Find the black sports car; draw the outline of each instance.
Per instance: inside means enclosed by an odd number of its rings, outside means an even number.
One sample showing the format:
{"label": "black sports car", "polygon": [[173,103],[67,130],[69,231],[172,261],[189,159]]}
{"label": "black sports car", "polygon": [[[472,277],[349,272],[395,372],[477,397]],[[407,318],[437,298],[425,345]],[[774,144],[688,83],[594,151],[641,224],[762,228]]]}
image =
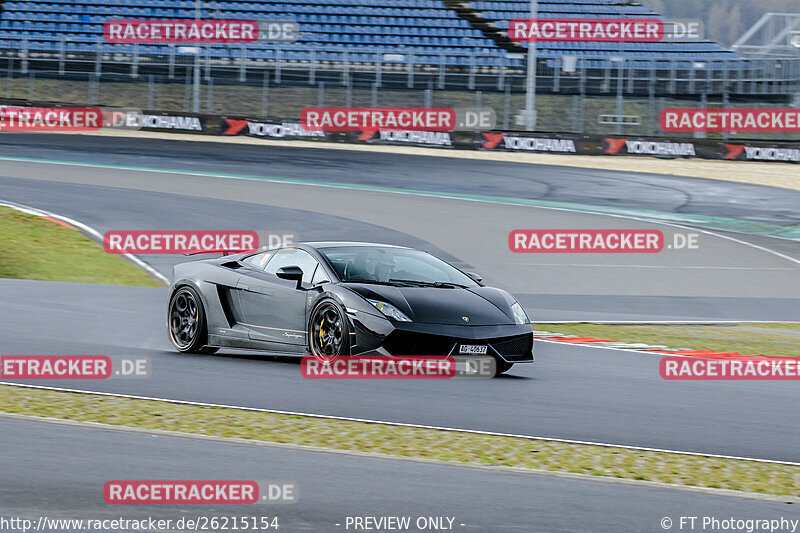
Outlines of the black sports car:
{"label": "black sports car", "polygon": [[167,313],[169,338],[180,352],[214,353],[221,347],[256,349],[272,353],[303,355],[492,355],[497,359],[497,373],[508,371],[514,363],[534,361],[532,325],[519,303],[505,290],[484,286],[479,275],[464,272],[425,252],[403,247],[365,243],[319,242],[185,263],[175,266]]}

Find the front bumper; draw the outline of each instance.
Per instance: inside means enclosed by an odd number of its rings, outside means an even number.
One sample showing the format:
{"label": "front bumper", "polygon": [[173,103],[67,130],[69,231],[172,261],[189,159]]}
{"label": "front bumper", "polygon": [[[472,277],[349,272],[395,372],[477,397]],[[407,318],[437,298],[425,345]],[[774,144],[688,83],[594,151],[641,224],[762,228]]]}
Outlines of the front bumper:
{"label": "front bumper", "polygon": [[533,344],[534,340],[531,324],[486,326],[472,325],[450,325],[394,322],[377,316],[358,313],[358,317],[350,316],[354,327],[356,342],[352,348],[353,354],[412,355],[459,355],[459,348],[461,344],[478,345],[487,345],[487,354],[495,356],[509,363],[534,362]]}

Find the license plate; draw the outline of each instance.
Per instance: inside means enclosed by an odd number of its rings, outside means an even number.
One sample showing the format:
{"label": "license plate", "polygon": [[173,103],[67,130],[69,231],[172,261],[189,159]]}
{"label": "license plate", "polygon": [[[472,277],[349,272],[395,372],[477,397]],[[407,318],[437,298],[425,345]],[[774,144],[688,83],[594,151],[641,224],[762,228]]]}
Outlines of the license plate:
{"label": "license plate", "polygon": [[460,347],[459,354],[478,355],[483,355],[487,354],[487,345],[461,345]]}

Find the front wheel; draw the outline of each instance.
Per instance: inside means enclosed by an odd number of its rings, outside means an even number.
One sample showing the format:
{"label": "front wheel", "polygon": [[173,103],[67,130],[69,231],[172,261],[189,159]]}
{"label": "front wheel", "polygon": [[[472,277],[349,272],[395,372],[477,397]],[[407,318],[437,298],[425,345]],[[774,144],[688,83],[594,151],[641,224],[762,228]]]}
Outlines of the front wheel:
{"label": "front wheel", "polygon": [[319,304],[312,313],[308,330],[308,346],[311,355],[318,358],[331,359],[344,355],[349,355],[350,344],[348,324],[341,306],[331,299]]}
{"label": "front wheel", "polygon": [[200,353],[211,354],[217,351],[217,348],[206,347],[207,335],[206,317],[202,302],[196,291],[191,287],[185,286],[176,290],[170,300],[168,311],[168,330],[170,339],[174,346],[182,353]]}

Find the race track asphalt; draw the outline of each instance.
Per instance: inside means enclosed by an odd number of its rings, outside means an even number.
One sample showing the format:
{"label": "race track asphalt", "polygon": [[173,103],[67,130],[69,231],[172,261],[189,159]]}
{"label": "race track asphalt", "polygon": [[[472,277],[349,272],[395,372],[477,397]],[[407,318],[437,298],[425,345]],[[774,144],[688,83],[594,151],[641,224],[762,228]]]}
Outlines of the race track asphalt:
{"label": "race track asphalt", "polygon": [[[0,200],[21,203],[76,219],[102,232],[114,229],[242,229],[295,232],[303,240],[343,239],[381,241],[424,248],[483,275],[487,283],[509,289],[538,320],[800,320],[800,250],[795,242],[740,235],[700,233],[699,250],[668,249],[658,254],[513,254],[507,247],[508,232],[518,228],[661,229],[670,243],[674,234],[700,231],[582,212],[373,190],[371,186],[439,193],[500,196],[723,217],[792,227],[800,221],[800,193],[710,180],[546,166],[327,150],[49,135],[2,135],[0,157],[73,162],[64,164],[5,159],[0,170]],[[297,362],[226,350],[215,356],[179,356],[170,348],[163,325],[167,290],[0,279],[0,354],[147,355],[154,361],[153,378],[139,381],[40,382],[36,384],[272,409],[800,462],[800,432],[793,412],[800,393],[793,382],[666,382],[659,377],[657,355],[538,343],[536,364],[515,367],[508,376],[492,380],[363,382],[303,380]],[[0,503],[6,514],[120,514],[102,503],[97,488],[112,477],[228,478],[258,471],[259,477],[297,480],[306,496],[297,506],[280,511],[296,529],[320,531],[345,514],[458,515],[474,531],[659,531],[661,516],[742,514],[775,518],[784,505],[659,489],[292,450],[245,446],[6,420],[0,422],[2,439]],[[182,257],[147,256],[148,261],[166,275]],[[202,173],[245,174],[269,179],[236,179]],[[321,186],[322,182],[347,184],[348,188]],[[136,450],[137,463],[124,450]]]}
{"label": "race track asphalt", "polygon": [[18,280],[0,280],[4,303],[0,310],[0,323],[7,325],[0,347],[1,354],[87,354],[149,356],[153,362],[153,377],[143,380],[77,381],[73,380],[27,381],[23,383],[210,403],[448,427],[800,462],[800,433],[792,408],[800,395],[795,381],[677,382],[660,379],[657,355],[536,342],[536,363],[516,366],[508,376],[491,380],[306,380],[300,376],[300,365],[294,360],[264,360],[263,354],[223,350],[214,356],[178,355],[167,340],[164,316],[167,290]]}
{"label": "race track asphalt", "polygon": [[[667,212],[705,213],[716,216],[740,214],[742,219],[771,218],[793,225],[800,216],[800,193],[714,181],[557,167],[502,163],[503,174],[528,175],[525,191],[514,189],[502,179],[458,179],[462,172],[489,162],[342,151],[250,146],[220,146],[210,143],[163,141],[164,153],[156,158],[153,140],[105,138],[87,138],[76,148],[76,136],[63,136],[37,146],[40,157],[107,165],[136,164],[143,167],[186,168],[188,173],[165,173],[127,168],[65,165],[6,160],[0,173],[0,198],[52,211],[79,220],[102,232],[112,229],[245,229],[295,232],[301,240],[343,239],[380,241],[422,247],[483,275],[487,283],[511,290],[537,320],[800,320],[800,246],[796,242],[741,236],[734,240],[701,232],[698,250],[668,249],[656,254],[513,254],[508,248],[508,232],[520,228],[551,228],[661,229],[669,245],[676,233],[691,234],[692,230],[582,212],[375,191],[362,187],[377,182],[385,186],[426,188],[416,180],[439,169],[436,181],[427,179],[427,189],[453,193],[534,196],[535,180],[548,180],[553,191],[566,188],[585,191],[581,202],[613,206],[619,203],[645,205]],[[702,202],[674,204],[649,189],[646,195],[637,184],[652,180],[679,183]],[[255,175],[296,180],[300,183],[231,179],[190,173],[202,167],[203,171],[261,172]],[[0,155],[25,156],[35,149],[16,141],[26,136],[10,135],[1,139]],[[355,190],[301,184],[306,180],[344,179],[345,168]],[[182,257],[150,256],[145,258],[166,275]],[[605,197],[581,181],[595,179],[608,189],[622,188]],[[779,251],[792,259],[768,253],[743,241]],[[366,165],[373,168],[368,180],[363,178]]]}
{"label": "race track asphalt", "polygon": [[[0,462],[4,480],[0,488],[0,516],[27,518],[38,524],[39,517],[85,519],[165,519],[260,516],[277,517],[281,532],[331,532],[354,531],[345,527],[347,517],[410,516],[413,531],[420,531],[415,524],[419,517],[453,517],[453,530],[469,532],[520,532],[591,531],[599,533],[641,533],[662,531],[661,520],[668,516],[678,528],[680,516],[711,516],[719,518],[773,519],[798,517],[787,504],[663,488],[379,458],[138,433],[0,418],[3,447]],[[103,486],[107,481],[132,479],[292,481],[299,486],[297,503],[276,505],[109,505],[103,501]]]}
{"label": "race track asphalt", "polygon": [[229,173],[370,186],[389,186],[402,189],[498,196],[659,211],[733,218],[788,226],[800,224],[800,192],[723,181],[656,174],[478,160],[359,151],[299,148],[291,146],[265,146],[158,139],[47,134],[5,133],[0,138],[0,156],[43,159],[208,172]]}

